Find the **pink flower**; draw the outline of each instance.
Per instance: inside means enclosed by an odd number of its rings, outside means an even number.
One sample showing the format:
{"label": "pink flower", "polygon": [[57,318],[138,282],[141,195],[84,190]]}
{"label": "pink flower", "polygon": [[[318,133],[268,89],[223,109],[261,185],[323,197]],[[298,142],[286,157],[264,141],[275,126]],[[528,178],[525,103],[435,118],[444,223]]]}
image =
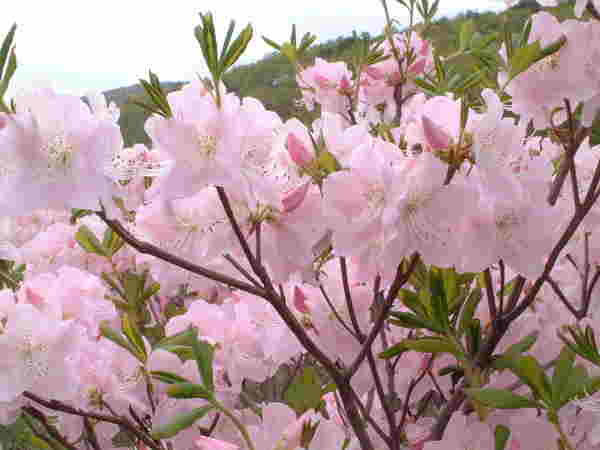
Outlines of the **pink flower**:
{"label": "pink flower", "polygon": [[196,446],[201,450],[238,450],[240,447],[230,443],[220,440],[211,438],[204,436],[202,436],[195,441]]}
{"label": "pink flower", "polygon": [[0,166],[3,174],[0,189],[2,199],[0,207],[5,215],[23,215],[40,208],[66,209],[73,208],[100,210],[100,200],[110,213],[114,210],[112,198],[115,186],[103,170],[114,152],[122,146],[122,140],[118,126],[111,120],[101,120],[92,114],[88,106],[77,96],[55,94],[50,88],[17,97],[17,113],[7,117],[5,126],[0,130]]}
{"label": "pink flower", "polygon": [[74,396],[77,385],[73,381],[72,374],[66,364],[66,360],[78,347],[83,338],[82,329],[72,321],[61,321],[46,315],[29,304],[17,304],[8,316],[8,322],[0,337],[0,351],[3,356],[0,362],[0,402],[11,402],[27,390],[45,397],[50,393],[51,397],[58,400],[68,400]]}

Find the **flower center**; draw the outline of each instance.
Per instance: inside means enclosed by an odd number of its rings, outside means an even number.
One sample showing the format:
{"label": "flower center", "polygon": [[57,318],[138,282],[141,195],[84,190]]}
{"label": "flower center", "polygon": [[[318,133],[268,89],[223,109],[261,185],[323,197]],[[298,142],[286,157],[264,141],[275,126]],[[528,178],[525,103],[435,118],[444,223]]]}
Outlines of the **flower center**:
{"label": "flower center", "polygon": [[197,144],[198,152],[204,157],[212,158],[216,154],[217,148],[217,144],[218,142],[216,137],[212,135],[202,134],[199,133],[197,137]]}
{"label": "flower center", "polygon": [[55,171],[62,170],[66,170],[70,168],[72,163],[72,154],[74,149],[72,145],[68,143],[63,133],[55,136],[51,139],[43,146],[42,150],[48,157],[48,168]]}

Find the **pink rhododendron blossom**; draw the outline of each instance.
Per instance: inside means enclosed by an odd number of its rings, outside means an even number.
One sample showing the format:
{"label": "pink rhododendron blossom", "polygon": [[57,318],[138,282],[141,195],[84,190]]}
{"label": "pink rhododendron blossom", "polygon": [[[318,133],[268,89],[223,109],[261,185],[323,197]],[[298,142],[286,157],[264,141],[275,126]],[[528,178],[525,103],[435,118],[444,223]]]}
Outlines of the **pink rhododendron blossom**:
{"label": "pink rhododendron blossom", "polygon": [[22,95],[17,100],[17,113],[10,116],[6,125],[0,132],[0,147],[2,155],[2,197],[1,208],[5,215],[22,215],[41,208],[75,208],[100,210],[100,201],[110,212],[114,210],[112,197],[114,190],[113,183],[104,171],[105,164],[116,150],[122,146],[122,139],[117,125],[110,119],[101,120],[94,116],[87,105],[76,96],[55,94],[50,88]]}
{"label": "pink rhododendron blossom", "polygon": [[52,397],[59,400],[67,400],[73,397],[77,384],[72,381],[73,374],[65,364],[66,360],[77,348],[82,339],[82,329],[73,320],[63,321],[44,314],[29,304],[17,304],[7,317],[8,321],[0,337],[0,347],[3,357],[0,363],[0,401],[7,402],[13,401],[26,390],[45,396],[50,392]]}

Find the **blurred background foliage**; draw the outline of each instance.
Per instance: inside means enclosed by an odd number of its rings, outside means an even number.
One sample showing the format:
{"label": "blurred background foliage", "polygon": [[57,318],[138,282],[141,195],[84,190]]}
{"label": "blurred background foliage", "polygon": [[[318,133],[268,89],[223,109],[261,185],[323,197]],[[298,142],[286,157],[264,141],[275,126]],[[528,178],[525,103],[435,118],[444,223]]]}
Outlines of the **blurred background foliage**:
{"label": "blurred background foliage", "polygon": [[[224,75],[224,81],[228,89],[242,97],[254,97],[261,101],[267,109],[277,112],[284,121],[294,116],[306,123],[317,117],[318,111],[310,113],[296,103],[302,96],[296,84],[293,68],[286,57],[280,54],[272,53],[251,64],[236,66]],[[459,34],[464,22],[473,21],[476,31],[484,35],[500,31],[505,24],[511,32],[519,32],[528,18],[540,9],[535,1],[525,0],[501,13],[468,11],[451,18],[444,17],[434,21],[425,32],[425,37],[432,40],[440,56],[444,56],[454,53],[458,48]],[[140,85],[112,89],[104,93],[109,101],[114,101],[121,109],[120,125],[122,129],[126,147],[138,143],[151,143],[142,126],[149,114],[137,106],[128,103],[129,100],[149,101]],[[320,44],[313,45],[308,51],[306,57],[301,63],[305,66],[310,65],[318,57],[331,61],[340,61],[351,62],[354,37],[340,37]],[[557,7],[548,9],[562,20],[573,17],[573,7],[570,1]],[[474,61],[466,57],[458,62],[465,72],[473,70]],[[163,87],[166,92],[179,89],[185,82],[164,82]],[[369,33],[363,33],[358,37],[366,37]],[[303,32],[311,30],[299,30]]]}

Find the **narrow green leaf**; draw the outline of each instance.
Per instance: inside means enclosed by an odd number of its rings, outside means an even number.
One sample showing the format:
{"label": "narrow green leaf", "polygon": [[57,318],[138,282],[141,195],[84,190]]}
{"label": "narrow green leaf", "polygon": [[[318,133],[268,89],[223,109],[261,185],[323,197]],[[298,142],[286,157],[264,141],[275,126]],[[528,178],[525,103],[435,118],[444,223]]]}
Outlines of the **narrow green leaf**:
{"label": "narrow green leaf", "polygon": [[221,52],[219,59],[219,64],[222,68],[223,66],[224,58],[229,46],[235,27],[235,21],[231,20],[228,30],[226,34],[225,40],[222,47]]}
{"label": "narrow green leaf", "polygon": [[316,408],[319,404],[323,395],[323,389],[321,385],[321,381],[315,368],[309,366],[304,368],[302,372],[294,378],[284,395],[285,402],[291,406],[298,414],[302,414],[310,409]]}
{"label": "narrow green leaf", "polygon": [[209,400],[213,398],[213,394],[209,391],[203,386],[197,384],[191,383],[178,383],[170,385],[167,389],[166,392],[169,397],[181,399],[198,398]]}
{"label": "narrow green leaf", "polygon": [[491,388],[472,388],[464,390],[470,397],[486,406],[492,407],[498,409],[511,409],[536,408],[540,406],[534,401],[522,396],[515,394],[508,390]]}
{"label": "narrow green leaf", "polygon": [[281,46],[280,45],[264,36],[262,36],[262,38],[266,44],[279,51],[281,50]]}
{"label": "narrow green leaf", "polygon": [[102,256],[107,257],[108,253],[102,244],[90,229],[86,225],[82,225],[75,234],[75,238],[79,245],[85,250],[89,253],[93,253]]}
{"label": "narrow green leaf", "polygon": [[177,345],[182,346],[191,346],[192,340],[198,334],[192,329],[188,328],[188,329],[170,336],[166,337],[155,345],[156,348],[164,348],[170,346]]}
{"label": "narrow green leaf", "polygon": [[411,350],[426,353],[448,353],[457,354],[459,351],[453,343],[445,339],[434,337],[424,337],[426,338],[412,339],[405,339],[401,341],[402,345]]}
{"label": "narrow green leaf", "polygon": [[149,373],[153,378],[160,381],[164,383],[171,384],[190,383],[190,381],[176,374],[170,372],[158,371],[153,371]]}
{"label": "narrow green leaf", "polygon": [[4,69],[5,65],[10,53],[11,47],[13,42],[17,27],[17,23],[14,23],[5,37],[3,41],[2,47],[0,49],[0,78],[3,78],[2,74],[4,73]]}
{"label": "narrow green leaf", "polygon": [[481,300],[482,296],[482,290],[479,288],[477,288],[472,290],[463,307],[461,313],[458,329],[458,336],[461,337],[470,324],[474,316],[476,310]]}
{"label": "narrow green leaf", "polygon": [[435,324],[426,319],[422,319],[412,314],[404,312],[391,312],[391,315],[395,318],[390,320],[390,323],[401,327],[415,329],[427,329],[435,332],[442,333],[445,331]]}
{"label": "narrow green leaf", "polygon": [[192,349],[197,363],[198,369],[203,381],[205,387],[210,391],[214,391],[213,363],[214,355],[214,347],[206,341],[201,341],[197,339],[192,339]]}
{"label": "narrow green leaf", "polygon": [[125,339],[122,335],[103,322],[100,326],[100,334],[104,337],[110,340],[114,343],[130,352],[134,356],[141,362],[145,364],[145,359],[132,344]]}
{"label": "narrow green leaf", "polygon": [[552,394],[553,404],[556,410],[560,402],[561,397],[565,390],[573,371],[575,359],[575,353],[565,346],[564,346],[554,366],[554,371],[552,379]]}
{"label": "narrow green leaf", "polygon": [[215,408],[211,405],[207,405],[207,406],[196,408],[191,411],[176,414],[172,421],[169,423],[161,426],[157,426],[152,429],[151,436],[155,439],[167,439],[176,435],[181,431],[190,427],[208,413]]}
{"label": "narrow green leaf", "polygon": [[123,331],[126,337],[132,346],[136,349],[139,354],[143,356],[143,362],[146,362],[147,358],[147,354],[143,338],[138,327],[128,314],[124,314],[121,319]]}
{"label": "narrow green leaf", "polygon": [[494,432],[495,444],[495,450],[505,450],[507,444],[510,436],[510,430],[506,426],[502,425],[497,425]]}
{"label": "narrow green leaf", "polygon": [[2,98],[8,89],[10,81],[12,78],[17,68],[17,59],[16,54],[14,48],[11,52],[6,70],[4,76],[0,85],[0,98]]}
{"label": "narrow green leaf", "polygon": [[107,252],[108,257],[112,257],[115,254],[124,246],[125,242],[116,232],[110,228],[107,228],[103,236],[102,246]]}
{"label": "narrow green leaf", "polygon": [[533,64],[538,61],[542,52],[539,41],[535,41],[535,42],[524,47],[519,48],[515,50],[513,55],[509,60],[510,68],[509,77],[512,79],[529,68]]}
{"label": "narrow green leaf", "polygon": [[297,48],[296,35],[296,25],[294,24],[293,23],[291,35],[290,42],[294,48]]}
{"label": "narrow green leaf", "polygon": [[232,44],[225,57],[221,65],[221,73],[223,73],[232,66],[236,62],[246,49],[249,43],[253,36],[253,31],[252,27],[249,23]]}

